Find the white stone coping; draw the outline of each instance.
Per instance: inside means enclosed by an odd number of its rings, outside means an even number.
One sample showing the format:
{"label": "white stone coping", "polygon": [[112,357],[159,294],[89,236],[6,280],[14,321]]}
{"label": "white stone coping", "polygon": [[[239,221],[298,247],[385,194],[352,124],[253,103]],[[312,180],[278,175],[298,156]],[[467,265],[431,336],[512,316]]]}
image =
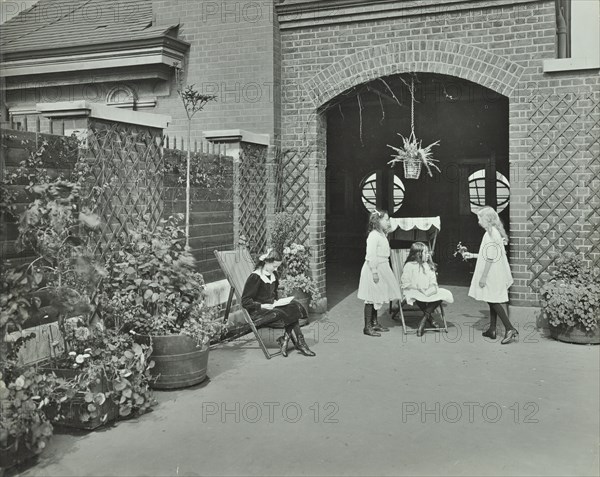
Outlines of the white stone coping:
{"label": "white stone coping", "polygon": [[244,142],[254,144],[269,146],[270,144],[270,138],[269,134],[261,134],[239,129],[231,129],[227,130],[219,130],[203,131],[203,135],[208,141],[215,142]]}
{"label": "white stone coping", "polygon": [[543,73],[563,72],[592,69],[600,69],[600,59],[596,59],[587,57],[581,58],[571,58],[549,59],[543,61]]}
{"label": "white stone coping", "polygon": [[204,292],[205,300],[206,305],[211,307],[226,303],[230,292],[230,287],[229,282],[225,279],[223,279],[218,281],[205,284],[205,288]]}
{"label": "white stone coping", "polygon": [[49,103],[36,103],[36,110],[45,117],[51,118],[88,117],[112,121],[132,124],[162,129],[166,129],[168,125],[172,120],[171,116],[157,114],[123,109],[90,102],[83,100],[71,101]]}

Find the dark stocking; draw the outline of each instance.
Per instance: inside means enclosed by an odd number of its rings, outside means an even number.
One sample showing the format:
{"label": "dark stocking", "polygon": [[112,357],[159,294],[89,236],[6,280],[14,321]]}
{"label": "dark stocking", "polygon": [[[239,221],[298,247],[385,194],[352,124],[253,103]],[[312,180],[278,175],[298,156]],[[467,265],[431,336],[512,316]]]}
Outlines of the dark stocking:
{"label": "dark stocking", "polygon": [[489,303],[490,310],[493,309],[502,322],[506,331],[513,330],[515,329],[511,323],[508,316],[506,311],[501,303]]}
{"label": "dark stocking", "polygon": [[497,314],[494,308],[492,303],[488,303],[490,311],[490,324],[488,330],[490,330],[494,332],[496,331],[497,323]]}

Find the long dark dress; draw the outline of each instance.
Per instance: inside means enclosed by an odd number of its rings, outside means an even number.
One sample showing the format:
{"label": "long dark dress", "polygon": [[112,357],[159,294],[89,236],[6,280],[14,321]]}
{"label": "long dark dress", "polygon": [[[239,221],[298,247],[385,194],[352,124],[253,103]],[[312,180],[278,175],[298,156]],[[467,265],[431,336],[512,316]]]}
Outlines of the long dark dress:
{"label": "long dark dress", "polygon": [[298,324],[299,320],[307,317],[305,308],[298,302],[294,300],[287,305],[269,310],[261,309],[261,304],[272,304],[278,297],[278,290],[279,282],[277,274],[274,271],[274,280],[270,283],[265,282],[261,276],[261,271],[255,271],[247,278],[242,295],[242,305],[249,313],[254,322],[261,325],[270,324],[274,325],[278,322],[287,328]]}

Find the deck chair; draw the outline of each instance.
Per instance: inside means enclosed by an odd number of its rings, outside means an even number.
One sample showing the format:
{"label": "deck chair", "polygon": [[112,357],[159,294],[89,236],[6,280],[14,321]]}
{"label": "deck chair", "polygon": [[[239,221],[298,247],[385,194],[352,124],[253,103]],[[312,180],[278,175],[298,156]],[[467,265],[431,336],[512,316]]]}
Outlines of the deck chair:
{"label": "deck chair", "polygon": [[[250,327],[256,338],[267,359],[281,354],[280,350],[271,354],[265,345],[263,340],[258,331],[259,327],[268,326],[269,320],[265,317],[266,319],[253,321],[250,316],[247,310],[241,307],[242,295],[245,284],[248,277],[253,271],[255,266],[252,258],[249,252],[246,248],[242,247],[237,250],[231,251],[214,251],[216,258],[228,281],[230,286],[230,291],[225,309],[224,322],[228,321],[234,295],[238,304],[240,304],[241,311],[245,320]],[[243,334],[237,335],[226,341],[230,341],[248,333],[244,332]]]}
{"label": "deck chair", "polygon": [[[390,255],[392,269],[399,284],[405,262],[410,249],[392,249]],[[443,331],[448,333],[448,330],[443,307],[441,302],[438,308],[439,308],[444,326],[443,328],[425,328],[424,331]],[[397,313],[400,315],[404,334],[408,334],[405,321],[402,305],[405,301],[404,296],[399,302],[399,308]],[[389,310],[392,319],[395,319],[396,313],[392,313],[392,304],[390,301]]]}

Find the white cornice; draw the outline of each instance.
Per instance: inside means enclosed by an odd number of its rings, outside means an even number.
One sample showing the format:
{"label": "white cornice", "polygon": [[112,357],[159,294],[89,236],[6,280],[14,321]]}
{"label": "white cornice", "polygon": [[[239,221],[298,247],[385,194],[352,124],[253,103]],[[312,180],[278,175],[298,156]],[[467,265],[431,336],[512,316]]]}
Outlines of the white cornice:
{"label": "white cornice", "polygon": [[206,139],[211,142],[244,142],[254,144],[269,146],[270,140],[270,136],[267,134],[261,134],[239,129],[232,129],[228,130],[219,130],[203,131],[203,134]]}
{"label": "white cornice", "polygon": [[122,109],[94,103],[83,101],[72,101],[52,103],[38,103],[36,106],[37,111],[45,117],[52,118],[87,117],[125,123],[140,125],[156,128],[165,129],[171,121],[171,116]]}
{"label": "white cornice", "polygon": [[278,5],[276,9],[281,30],[285,30],[354,22],[378,21],[400,17],[449,14],[456,12],[489,8],[508,7],[514,5],[530,3],[540,3],[545,0],[390,0],[332,0],[328,1],[308,0],[288,1]]}
{"label": "white cornice", "polygon": [[170,67],[176,61],[181,62],[184,56],[183,52],[163,46],[102,53],[93,53],[60,57],[38,58],[2,62],[0,70],[0,76],[5,77],[28,76],[55,73],[109,69],[113,68],[163,64]]}

